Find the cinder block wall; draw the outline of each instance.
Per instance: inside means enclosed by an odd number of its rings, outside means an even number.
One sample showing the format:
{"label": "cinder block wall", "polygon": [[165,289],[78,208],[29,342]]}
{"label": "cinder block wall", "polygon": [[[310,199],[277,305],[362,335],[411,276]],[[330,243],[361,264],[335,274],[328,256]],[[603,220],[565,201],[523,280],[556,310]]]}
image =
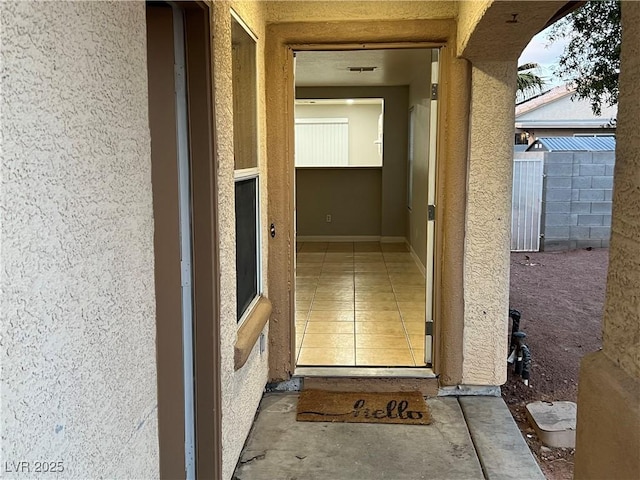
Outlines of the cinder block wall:
{"label": "cinder block wall", "polygon": [[543,235],[541,242],[541,250],[549,251],[568,250],[589,247],[608,247],[611,223],[611,205],[615,152],[546,152],[544,162],[544,180],[541,231]]}

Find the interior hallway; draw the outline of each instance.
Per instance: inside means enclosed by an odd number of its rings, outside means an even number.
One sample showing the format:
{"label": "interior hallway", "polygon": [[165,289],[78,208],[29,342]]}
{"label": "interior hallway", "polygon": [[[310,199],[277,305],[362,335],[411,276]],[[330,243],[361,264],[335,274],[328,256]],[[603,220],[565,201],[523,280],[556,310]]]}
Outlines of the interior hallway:
{"label": "interior hallway", "polygon": [[404,243],[355,242],[333,243],[297,242],[296,295],[296,349],[298,366],[400,366],[407,367],[424,366],[425,324],[425,279]]}

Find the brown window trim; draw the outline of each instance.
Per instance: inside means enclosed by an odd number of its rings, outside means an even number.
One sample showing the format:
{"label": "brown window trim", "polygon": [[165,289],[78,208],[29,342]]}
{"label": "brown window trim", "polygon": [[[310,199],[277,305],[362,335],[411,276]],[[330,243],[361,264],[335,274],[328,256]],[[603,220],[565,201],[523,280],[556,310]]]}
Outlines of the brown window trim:
{"label": "brown window trim", "polygon": [[243,367],[248,359],[253,348],[271,315],[272,309],[272,305],[268,298],[261,296],[253,309],[242,324],[238,331],[237,338],[234,348],[234,368],[236,371]]}

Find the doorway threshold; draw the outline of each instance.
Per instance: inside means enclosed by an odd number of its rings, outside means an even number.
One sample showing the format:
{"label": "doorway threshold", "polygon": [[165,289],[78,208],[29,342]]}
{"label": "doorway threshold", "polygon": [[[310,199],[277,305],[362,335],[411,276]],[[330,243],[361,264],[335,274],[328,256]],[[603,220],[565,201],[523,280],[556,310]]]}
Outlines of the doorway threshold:
{"label": "doorway threshold", "polygon": [[294,377],[337,377],[360,378],[409,378],[432,379],[437,377],[431,368],[425,367],[365,367],[343,366],[305,366],[303,367],[297,367],[294,372]]}

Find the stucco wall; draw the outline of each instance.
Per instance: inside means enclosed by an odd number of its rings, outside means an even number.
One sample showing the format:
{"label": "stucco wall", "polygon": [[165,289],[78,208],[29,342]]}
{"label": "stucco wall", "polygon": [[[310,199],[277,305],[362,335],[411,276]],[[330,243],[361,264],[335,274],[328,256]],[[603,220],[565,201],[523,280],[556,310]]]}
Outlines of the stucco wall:
{"label": "stucco wall", "polygon": [[267,253],[268,235],[266,159],[264,136],[265,128],[264,101],[264,39],[263,4],[256,2],[213,2],[213,20],[212,26],[213,42],[216,159],[218,166],[218,198],[220,277],[220,320],[223,466],[223,479],[231,478],[244,442],[249,431],[267,379],[268,351],[260,353],[258,341],[244,367],[234,371],[234,347],[237,336],[236,309],[235,218],[234,202],[234,177],[233,110],[231,70],[231,31],[230,8],[232,7],[258,38],[256,53],[258,64],[258,112],[261,227],[262,232],[263,292],[268,296],[266,277],[268,273]]}
{"label": "stucco wall", "polygon": [[485,62],[474,65],[472,72],[472,93],[470,119],[470,143],[467,196],[464,266],[464,282],[465,316],[463,362],[463,383],[499,385],[506,381],[506,370],[504,360],[507,354],[507,319],[509,299],[509,257],[512,162],[512,145],[504,139],[510,139],[513,127],[515,92],[515,62]]}
{"label": "stucco wall", "polygon": [[158,468],[153,227],[147,88],[145,3],[5,3],[0,5],[2,146],[1,251],[2,327],[0,342],[2,361],[2,447],[3,477],[27,478],[27,474],[8,474],[5,462],[29,462],[33,478],[36,461],[62,462],[64,472],[50,478],[157,478]]}
{"label": "stucco wall", "polygon": [[266,2],[267,19],[269,23],[285,22],[342,21],[348,20],[355,21],[376,18],[390,20],[404,20],[428,18],[434,19],[441,18],[453,18],[456,13],[456,2],[452,1],[367,1],[363,2],[353,1],[309,1],[305,0],[291,1],[270,1]]}
{"label": "stucco wall", "polygon": [[614,174],[613,213],[609,270],[604,317],[603,350],[610,359],[637,381],[640,376],[640,271],[640,132],[637,127],[640,109],[640,86],[636,80],[640,70],[640,5],[625,1],[623,12],[624,41],[621,58],[623,67],[620,78],[620,102],[619,106],[616,159]]}
{"label": "stucco wall", "polygon": [[622,42],[617,147],[614,179],[613,218],[604,318],[602,351],[586,356],[582,361],[579,381],[576,449],[574,479],[640,478],[640,335],[640,174],[640,135],[637,124],[640,113],[640,87],[637,81],[640,70],[640,4],[633,2],[622,2]]}

